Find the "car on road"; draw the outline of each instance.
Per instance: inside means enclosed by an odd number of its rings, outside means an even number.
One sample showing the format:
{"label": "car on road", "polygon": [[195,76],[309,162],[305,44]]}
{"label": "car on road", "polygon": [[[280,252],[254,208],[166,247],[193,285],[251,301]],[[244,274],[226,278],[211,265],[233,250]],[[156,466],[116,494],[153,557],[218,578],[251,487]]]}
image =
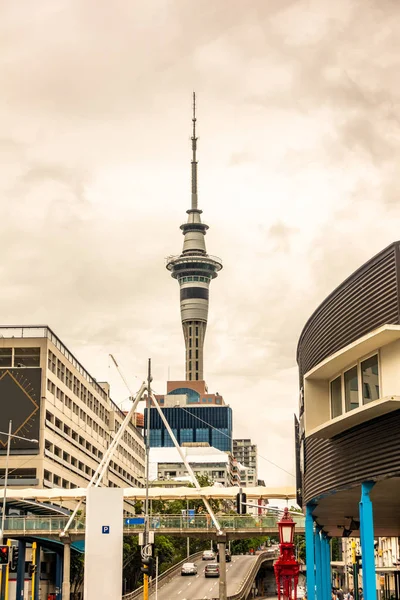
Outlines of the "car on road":
{"label": "car on road", "polygon": [[219,566],[217,563],[210,563],[212,564],[207,564],[204,571],[204,574],[206,578],[211,577],[219,577],[220,573]]}
{"label": "car on road", "polygon": [[204,552],[203,550],[202,560],[214,560],[215,558],[215,554],[213,550],[205,550]]}
{"label": "car on road", "polygon": [[198,571],[197,572],[197,567],[194,562],[183,563],[181,570],[181,575],[196,575]]}
{"label": "car on road", "polygon": [[[227,549],[226,548],[225,554],[225,558],[226,562],[231,562],[232,559],[230,551]],[[217,553],[217,562],[219,562],[219,553]]]}

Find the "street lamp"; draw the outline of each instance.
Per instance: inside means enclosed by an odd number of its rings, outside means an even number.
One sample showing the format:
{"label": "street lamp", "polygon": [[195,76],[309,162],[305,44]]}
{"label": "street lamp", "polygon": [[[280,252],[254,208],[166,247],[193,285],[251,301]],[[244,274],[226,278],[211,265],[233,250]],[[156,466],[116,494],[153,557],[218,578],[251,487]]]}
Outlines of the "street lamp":
{"label": "street lamp", "polygon": [[299,564],[295,557],[293,540],[294,536],[295,523],[290,515],[287,507],[285,507],[283,516],[278,523],[280,555],[274,565],[274,569],[278,592],[278,600],[281,600],[281,589],[283,592],[283,600],[297,599],[297,588],[299,572]]}
{"label": "street lamp", "polygon": [[2,512],[1,527],[0,536],[0,545],[3,545],[4,533],[5,520],[6,504],[6,499],[8,479],[9,461],[10,452],[11,438],[14,438],[32,442],[39,443],[38,439],[30,439],[26,438],[16,435],[11,434],[12,428],[12,422],[10,419],[9,424],[9,429],[8,433],[0,431],[0,435],[4,435],[8,436],[7,448],[6,461],[4,483],[3,497]]}

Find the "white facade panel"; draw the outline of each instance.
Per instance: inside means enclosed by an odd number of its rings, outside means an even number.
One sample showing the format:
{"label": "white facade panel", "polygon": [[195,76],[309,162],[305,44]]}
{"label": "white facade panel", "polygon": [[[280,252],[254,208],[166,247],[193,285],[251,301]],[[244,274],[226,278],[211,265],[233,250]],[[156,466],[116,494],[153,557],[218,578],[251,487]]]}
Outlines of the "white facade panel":
{"label": "white facade panel", "polygon": [[90,488],[87,495],[85,546],[85,565],[84,600],[119,600],[122,596],[122,570],[123,548],[123,488]]}

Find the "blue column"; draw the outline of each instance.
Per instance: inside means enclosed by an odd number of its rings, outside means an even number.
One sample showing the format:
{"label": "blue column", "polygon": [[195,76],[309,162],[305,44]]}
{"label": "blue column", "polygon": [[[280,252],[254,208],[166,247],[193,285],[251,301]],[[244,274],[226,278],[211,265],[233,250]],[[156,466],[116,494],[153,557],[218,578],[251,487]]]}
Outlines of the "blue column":
{"label": "blue column", "polygon": [[39,594],[40,574],[40,570],[41,560],[40,562],[41,548],[38,542],[37,544],[36,557],[35,565],[36,564],[35,588],[35,599],[39,600]]}
{"label": "blue column", "polygon": [[325,544],[323,534],[321,530],[319,533],[320,540],[321,556],[321,569],[320,567],[321,575],[321,598],[322,600],[326,600],[326,567],[325,548]]}
{"label": "blue column", "polygon": [[56,600],[61,600],[62,588],[62,575],[63,561],[63,557],[62,553],[57,552],[56,555],[56,579],[55,583],[56,591]]}
{"label": "blue column", "polygon": [[368,482],[363,482],[361,486],[361,499],[359,505],[360,527],[360,531],[362,558],[362,572],[364,600],[376,600],[377,596],[376,585],[374,548],[374,534],[373,511],[372,502],[370,497],[370,493],[376,482]]}
{"label": "blue column", "polygon": [[322,575],[322,556],[321,539],[320,532],[321,528],[317,526],[315,533],[315,553],[316,575],[316,592],[317,600],[323,600],[323,591],[322,584],[323,580]]}
{"label": "blue column", "polygon": [[16,585],[16,600],[23,600],[24,596],[24,589],[25,567],[26,543],[24,540],[18,540],[18,560],[17,564]]}
{"label": "blue column", "polygon": [[307,595],[307,600],[315,600],[315,555],[314,532],[314,527],[312,513],[315,506],[314,504],[307,504],[306,508],[305,527],[306,557],[306,573]]}
{"label": "blue column", "polygon": [[322,533],[322,540],[321,540],[323,551],[322,555],[323,557],[323,595],[326,600],[329,600],[331,597],[331,584],[330,561],[330,545],[328,536],[324,533]]}

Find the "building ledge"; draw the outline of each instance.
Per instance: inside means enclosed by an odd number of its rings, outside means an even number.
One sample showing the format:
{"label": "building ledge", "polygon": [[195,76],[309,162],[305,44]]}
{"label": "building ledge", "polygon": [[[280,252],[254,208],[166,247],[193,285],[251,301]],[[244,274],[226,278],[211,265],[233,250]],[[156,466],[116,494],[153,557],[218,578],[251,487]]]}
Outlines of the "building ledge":
{"label": "building ledge", "polygon": [[379,348],[400,339],[400,325],[385,324],[353,342],[319,363],[304,375],[304,378],[310,380],[328,380],[354,362],[362,357]]}
{"label": "building ledge", "polygon": [[366,423],[377,417],[391,412],[400,409],[400,396],[389,396],[376,400],[328,421],[306,433],[306,438],[315,437],[329,439],[351,428],[361,424]]}

